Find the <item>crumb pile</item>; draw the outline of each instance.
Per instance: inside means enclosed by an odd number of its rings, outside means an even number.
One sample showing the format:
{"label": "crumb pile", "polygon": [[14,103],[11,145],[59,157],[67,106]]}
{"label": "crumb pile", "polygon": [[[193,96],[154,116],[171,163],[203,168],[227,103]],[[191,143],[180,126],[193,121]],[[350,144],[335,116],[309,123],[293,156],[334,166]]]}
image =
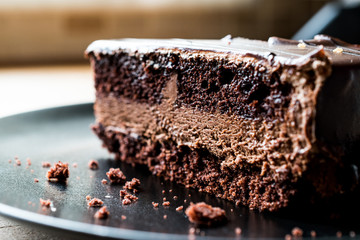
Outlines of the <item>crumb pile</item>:
{"label": "crumb pile", "polygon": [[59,161],[58,163],[55,163],[54,167],[50,168],[50,170],[48,171],[46,176],[49,181],[60,182],[65,182],[69,176],[69,172],[68,165],[67,163],[63,163]]}

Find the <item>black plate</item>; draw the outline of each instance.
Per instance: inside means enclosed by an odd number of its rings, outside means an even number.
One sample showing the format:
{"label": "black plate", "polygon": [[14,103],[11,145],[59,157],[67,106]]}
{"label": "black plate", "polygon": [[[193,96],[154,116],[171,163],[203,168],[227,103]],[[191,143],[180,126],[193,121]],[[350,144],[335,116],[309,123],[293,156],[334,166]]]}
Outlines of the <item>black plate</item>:
{"label": "black plate", "polygon": [[[212,228],[199,228],[195,239],[210,238],[236,238],[235,228],[239,226],[242,230],[241,238],[275,238],[282,239],[296,226],[304,230],[304,237],[309,237],[311,229],[317,231],[317,237],[335,238],[337,231],[342,230],[344,237],[349,236],[349,230],[360,230],[360,221],[356,220],[352,226],[343,226],[311,221],[311,217],[305,220],[248,210],[244,207],[235,207],[233,203],[218,199],[212,196],[182,187],[153,176],[143,167],[133,167],[113,160],[111,155],[101,148],[101,143],[92,133],[89,127],[94,120],[91,103],[73,106],[56,108],[21,114],[0,119],[0,214],[23,222],[54,231],[60,231],[75,236],[82,236],[87,235],[93,238],[134,239],[188,239],[189,229],[194,226],[190,224],[184,213],[175,211],[176,206],[184,205],[184,209],[188,206],[190,201],[196,202],[203,201],[225,209],[229,222],[223,226]],[[105,172],[111,167],[120,167],[129,179],[136,177],[141,180],[141,189],[138,202],[124,207],[120,201],[119,192],[121,185],[102,185],[100,181],[106,177]],[[48,182],[45,176],[48,169],[42,168],[41,163],[45,161],[53,163],[59,161],[68,162],[70,166],[70,176],[66,184],[52,183]],[[105,220],[96,220],[92,217],[97,209],[87,207],[86,200],[86,195],[101,198],[111,213],[110,218]],[[44,211],[39,202],[39,198],[53,200],[53,207]],[[100,169],[95,171],[89,169],[87,164],[90,159],[97,159],[100,164]],[[168,208],[161,205],[164,196],[172,203]],[[14,159],[16,155],[21,161],[21,166],[16,166]],[[150,202],[160,202],[159,208],[155,210]],[[31,159],[31,166],[27,165],[26,157]],[[39,182],[35,183],[33,178],[38,178]],[[126,216],[125,220],[121,219],[122,215]],[[77,162],[77,167],[72,166]],[[179,198],[174,200],[174,195]]]}

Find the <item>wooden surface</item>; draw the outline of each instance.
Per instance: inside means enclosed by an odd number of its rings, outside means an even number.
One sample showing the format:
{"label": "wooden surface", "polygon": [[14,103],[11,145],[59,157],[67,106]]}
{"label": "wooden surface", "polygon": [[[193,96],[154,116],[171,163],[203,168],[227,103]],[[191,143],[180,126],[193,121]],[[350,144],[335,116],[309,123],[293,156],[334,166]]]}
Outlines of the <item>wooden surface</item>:
{"label": "wooden surface", "polygon": [[[58,106],[90,102],[94,101],[94,93],[92,77],[89,65],[84,65],[76,66],[47,66],[12,68],[0,68],[0,118],[17,113]],[[72,239],[68,237],[63,238],[44,231],[5,218],[0,215],[0,239],[19,240],[27,239],[46,240],[59,240]]]}

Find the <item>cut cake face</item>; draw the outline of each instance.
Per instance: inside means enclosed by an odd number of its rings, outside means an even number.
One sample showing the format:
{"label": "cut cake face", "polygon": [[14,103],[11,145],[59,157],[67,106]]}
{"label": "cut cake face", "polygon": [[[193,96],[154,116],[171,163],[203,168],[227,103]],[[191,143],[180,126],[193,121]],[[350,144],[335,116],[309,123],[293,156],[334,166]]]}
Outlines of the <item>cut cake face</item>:
{"label": "cut cake face", "polygon": [[163,40],[141,39],[97,40],[88,47],[86,54],[90,59],[94,72],[96,99],[94,107],[96,119],[93,129],[109,151],[115,153],[116,158],[129,163],[146,164],[153,173],[171,180],[253,208],[273,211],[287,206],[299,196],[311,199],[328,199],[357,189],[358,177],[360,130],[360,62],[359,47],[327,36],[319,35],[312,40],[299,42],[273,37],[266,42],[239,38],[230,41],[218,40]]}

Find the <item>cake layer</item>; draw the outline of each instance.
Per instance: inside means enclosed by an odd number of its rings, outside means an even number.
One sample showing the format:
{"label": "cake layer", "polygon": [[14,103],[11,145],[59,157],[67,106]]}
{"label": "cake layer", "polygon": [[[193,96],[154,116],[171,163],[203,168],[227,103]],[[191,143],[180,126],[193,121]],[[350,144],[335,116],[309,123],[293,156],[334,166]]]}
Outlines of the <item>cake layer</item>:
{"label": "cake layer", "polygon": [[[254,208],[274,210],[287,206],[291,198],[299,194],[308,195],[308,199],[331,197],[354,190],[358,183],[359,152],[355,147],[360,145],[360,103],[355,90],[359,88],[360,62],[357,47],[351,48],[338,40],[322,36],[310,41],[301,42],[299,46],[294,42],[272,37],[268,43],[237,38],[231,42],[217,41],[186,41],[128,40],[95,42],[88,49],[95,75],[96,99],[95,108],[96,124],[93,129],[103,141],[105,146],[121,160],[134,163],[147,164],[152,172],[186,185],[200,189]],[[342,45],[344,53],[333,53],[337,43]],[[340,104],[356,104],[352,107],[341,107]],[[327,105],[328,100],[333,103],[332,107]],[[341,127],[338,123],[350,123]],[[339,101],[334,101],[334,96],[339,97]],[[340,93],[333,88],[341,89]]]}
{"label": "cake layer", "polygon": [[131,164],[145,164],[153,174],[199,190],[213,194],[219,197],[233,201],[237,204],[247,205],[248,207],[262,210],[266,209],[272,211],[287,206],[289,198],[295,194],[296,184],[292,181],[291,175],[289,171],[277,171],[273,172],[267,171],[262,172],[262,169],[250,164],[244,163],[240,169],[234,169],[221,166],[221,159],[210,153],[206,149],[198,148],[192,148],[185,145],[179,145],[171,140],[158,139],[150,140],[133,134],[122,129],[111,127],[105,127],[101,124],[96,124],[92,128],[109,150],[115,153],[117,158]]}
{"label": "cake layer", "polygon": [[[288,82],[279,80],[282,70],[279,66],[272,66],[265,60],[260,61],[255,57],[247,57],[242,60],[230,60],[236,56],[217,57],[197,56],[192,53],[183,53],[181,57],[174,53],[163,54],[158,52],[134,56],[129,53],[119,53],[99,60],[98,76],[95,87],[99,93],[111,93],[119,96],[123,96],[141,102],[147,102],[153,104],[162,102],[163,96],[162,91],[172,76],[177,78],[176,105],[189,105],[208,112],[217,112],[242,116],[248,118],[284,118],[283,107],[290,105],[289,98],[291,86]],[[108,68],[111,77],[100,77],[104,68]],[[310,73],[304,71],[302,74],[314,74],[309,67]]]}

